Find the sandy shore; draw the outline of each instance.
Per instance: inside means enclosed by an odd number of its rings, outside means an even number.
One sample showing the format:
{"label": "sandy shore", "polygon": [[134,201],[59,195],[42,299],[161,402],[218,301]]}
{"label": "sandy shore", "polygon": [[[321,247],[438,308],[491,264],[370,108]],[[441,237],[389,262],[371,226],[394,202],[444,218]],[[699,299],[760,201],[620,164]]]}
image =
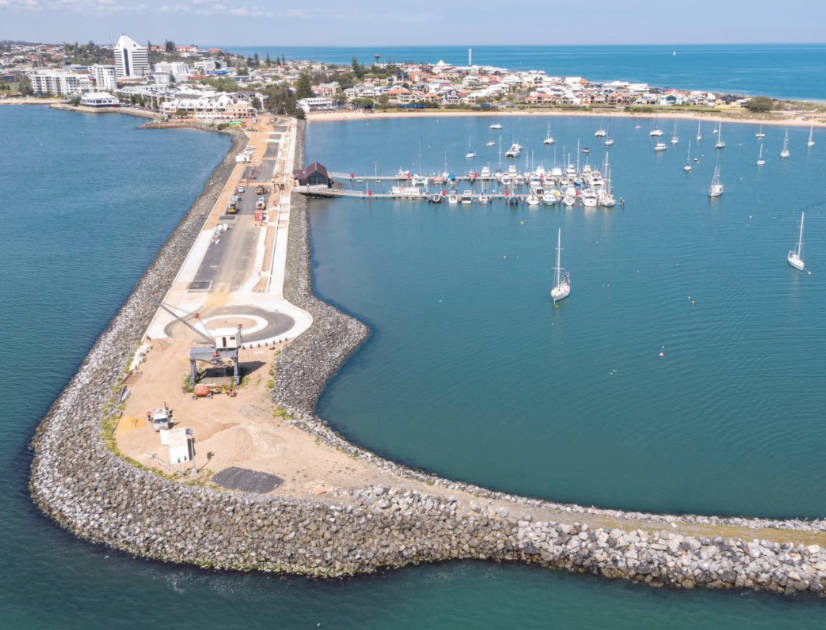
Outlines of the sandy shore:
{"label": "sandy shore", "polygon": [[797,112],[775,112],[764,118],[749,114],[740,108],[729,108],[711,112],[664,111],[650,112],[629,112],[617,110],[598,111],[548,109],[513,110],[497,111],[453,110],[393,111],[370,113],[344,111],[311,113],[306,118],[311,122],[332,122],[358,120],[366,121],[385,118],[429,118],[474,117],[498,118],[519,117],[567,117],[571,116],[605,118],[627,118],[648,119],[663,118],[712,121],[721,120],[728,122],[746,124],[758,124],[780,126],[826,127],[826,113],[812,113],[807,116]]}
{"label": "sandy shore", "polygon": [[61,104],[65,103],[65,99],[55,98],[36,98],[33,97],[29,98],[18,98],[0,99],[0,105],[48,105]]}

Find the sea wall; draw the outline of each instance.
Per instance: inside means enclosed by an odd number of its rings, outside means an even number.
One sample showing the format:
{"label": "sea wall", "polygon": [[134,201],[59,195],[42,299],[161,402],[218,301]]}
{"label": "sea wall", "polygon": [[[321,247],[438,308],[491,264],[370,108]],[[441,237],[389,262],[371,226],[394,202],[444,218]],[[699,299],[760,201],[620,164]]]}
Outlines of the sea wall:
{"label": "sea wall", "polygon": [[[174,482],[129,464],[105,446],[100,428],[105,405],[122,377],[122,370],[156,309],[152,297],[166,292],[233,163],[232,150],[205,187],[204,193],[161,250],[158,256],[97,342],[36,432],[30,486],[35,503],[49,516],[80,537],[142,557],[224,569],[253,569],[325,576],[342,576],[419,563],[456,559],[516,561],[661,585],[753,588],[788,593],[803,591],[821,593],[826,582],[826,554],[819,547],[686,536],[681,533],[589,527],[586,523],[549,522],[511,516],[518,506],[553,507],[574,515],[611,514],[619,520],[633,515],[514,497],[439,478],[397,465],[348,443],[312,412],[323,385],[368,333],[367,327],[312,296],[307,208],[304,198],[294,197],[291,212],[285,295],[314,316],[313,326],[281,352],[276,367],[275,402],[292,412],[295,424],[358,457],[408,478],[423,479],[444,489],[472,491],[480,498],[466,509],[447,491],[440,495],[380,486],[306,500],[228,492]],[[485,507],[488,497],[509,502],[511,506]],[[819,530],[821,523],[799,522],[800,529]],[[643,515],[667,523],[675,517]],[[297,160],[303,160],[303,144],[299,146]]]}

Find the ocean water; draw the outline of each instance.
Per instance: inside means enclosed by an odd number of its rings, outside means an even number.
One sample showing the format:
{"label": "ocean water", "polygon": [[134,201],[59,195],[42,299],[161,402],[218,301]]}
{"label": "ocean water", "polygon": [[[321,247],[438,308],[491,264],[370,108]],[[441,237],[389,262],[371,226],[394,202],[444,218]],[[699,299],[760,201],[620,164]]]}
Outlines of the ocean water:
{"label": "ocean water", "polygon": [[[636,82],[647,82],[654,86],[716,91],[739,94],[756,94],[787,98],[826,100],[826,43],[813,44],[744,44],[585,46],[473,46],[473,63],[523,70],[545,70],[549,75],[580,76],[597,81],[618,79]],[[260,47],[226,46],[227,50],[248,56],[258,53],[262,59],[268,54],[273,58],[283,55],[292,60],[312,60],[330,63],[349,64],[354,56],[362,64],[373,64],[375,54],[380,54],[380,61],[436,63],[440,59],[455,65],[466,65],[468,48],[464,46],[370,47]]]}
{"label": "ocean water", "polygon": [[[373,326],[371,339],[323,393],[319,413],[354,440],[400,460],[452,477],[519,493],[584,504],[657,511],[775,516],[826,517],[826,478],[822,464],[826,391],[822,362],[826,341],[819,324],[826,302],[826,193],[815,183],[826,168],[826,139],[807,150],[808,129],[790,130],[791,160],[779,161],[784,129],[765,128],[765,167],[757,168],[756,126],[726,124],[722,130],[727,148],[715,152],[711,124],[705,122],[702,141],[692,149],[700,161],[689,176],[683,170],[696,122],[677,123],[681,143],[658,155],[649,136],[653,120],[602,120],[617,143],[610,149],[614,189],[626,206],[613,209],[506,208],[502,202],[465,207],[386,200],[314,201],[311,218],[318,293]],[[454,171],[497,167],[499,134],[505,147],[514,139],[525,147],[517,163],[551,167],[581,144],[591,146],[590,163],[600,166],[606,150],[593,135],[601,121],[588,117],[551,118],[555,146],[545,148],[546,118],[504,118],[500,134],[488,130],[491,118],[362,120],[309,125],[307,156],[334,171],[394,174],[400,167],[427,172]],[[563,231],[564,262],[572,277],[572,298],[555,309],[549,299],[558,227]],[[790,269],[784,258],[797,239],[800,210],[808,207],[804,255],[811,273]],[[718,160],[727,192],[711,201],[706,192]],[[661,119],[667,143],[675,129],[673,120]],[[470,163],[463,157],[469,145],[480,155]]]}
{"label": "ocean water", "polygon": [[[396,628],[519,627],[618,628],[822,627],[822,603],[811,599],[790,600],[751,593],[672,592],[518,566],[477,563],[458,563],[414,568],[337,582],[206,571],[142,561],[76,539],[42,516],[29,499],[27,484],[31,456],[27,446],[37,424],[195,196],[228,147],[226,137],[185,130],[137,131],[138,120],[124,116],[88,116],[37,108],[0,108],[0,136],[5,150],[0,153],[0,228],[4,237],[0,270],[0,316],[5,326],[6,365],[0,376],[0,484],[0,627],[17,629],[86,628],[193,628]],[[321,260],[316,274],[329,295],[329,259],[318,247],[325,234],[323,213],[356,214],[359,208],[338,207],[313,210],[314,241]],[[573,262],[574,246],[570,251],[575,291],[570,307],[587,295],[584,270]],[[311,146],[315,152],[322,141],[314,129]],[[375,309],[371,314],[378,339],[381,331]],[[382,450],[393,453],[402,445],[386,443]],[[792,240],[783,222],[783,245]],[[357,366],[366,356],[359,352],[350,365]],[[343,304],[357,305],[350,296],[341,294]],[[342,241],[361,236],[342,233]]]}

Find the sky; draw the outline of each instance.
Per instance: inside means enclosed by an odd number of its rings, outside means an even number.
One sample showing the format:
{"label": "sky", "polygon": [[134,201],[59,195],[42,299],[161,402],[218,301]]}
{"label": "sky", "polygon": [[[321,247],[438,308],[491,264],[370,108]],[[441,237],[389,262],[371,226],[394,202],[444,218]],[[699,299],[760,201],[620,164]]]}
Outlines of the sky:
{"label": "sky", "polygon": [[550,0],[420,0],[416,2],[317,0],[311,2],[252,0],[0,0],[0,39],[48,42],[82,42],[113,43],[123,31],[139,42],[173,40],[178,44],[245,46],[494,45],[512,44],[565,45],[735,43],[814,43],[826,41],[826,0],[595,0],[561,3]]}

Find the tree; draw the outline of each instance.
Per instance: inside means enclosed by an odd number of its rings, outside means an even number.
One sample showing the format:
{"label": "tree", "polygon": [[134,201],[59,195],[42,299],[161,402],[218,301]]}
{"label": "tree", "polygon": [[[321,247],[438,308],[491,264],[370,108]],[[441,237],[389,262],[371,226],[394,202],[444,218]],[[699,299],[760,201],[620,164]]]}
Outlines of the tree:
{"label": "tree", "polygon": [[28,96],[33,94],[33,89],[29,77],[24,75],[21,78],[18,85],[18,91],[21,95]]}
{"label": "tree", "polygon": [[358,62],[356,56],[352,57],[351,65],[353,73],[359,80],[365,75],[365,70]]}
{"label": "tree", "polygon": [[774,101],[767,97],[761,97],[759,96],[750,98],[745,104],[746,109],[755,113],[760,113],[767,112],[773,109],[774,105]]}
{"label": "tree", "polygon": [[166,53],[170,54],[174,54],[175,52],[175,45],[174,41],[168,40],[165,43],[165,49]]}
{"label": "tree", "polygon": [[265,63],[265,64],[268,69],[271,65],[271,59],[269,53],[266,54]]}
{"label": "tree", "polygon": [[312,88],[309,75],[306,71],[301,73],[297,82],[295,95],[296,99],[308,98],[312,96]]}

